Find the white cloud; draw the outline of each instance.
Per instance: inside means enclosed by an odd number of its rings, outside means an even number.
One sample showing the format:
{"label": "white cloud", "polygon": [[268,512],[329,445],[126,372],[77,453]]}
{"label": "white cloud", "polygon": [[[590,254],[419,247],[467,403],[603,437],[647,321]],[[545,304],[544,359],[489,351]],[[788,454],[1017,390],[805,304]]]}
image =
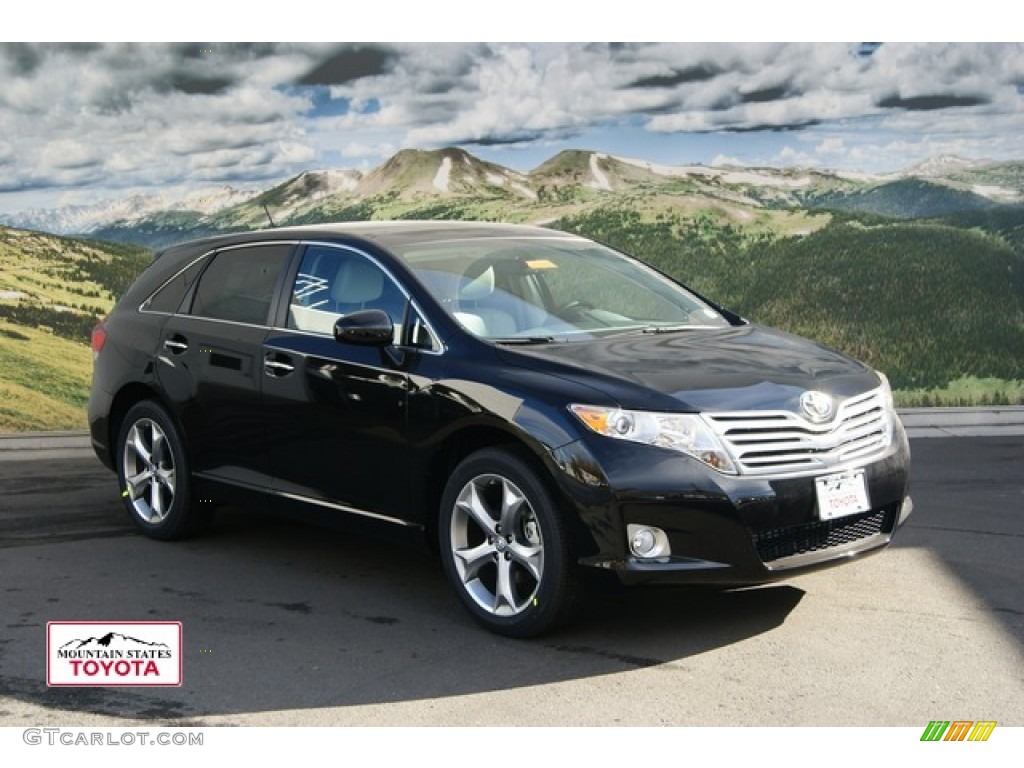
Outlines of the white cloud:
{"label": "white cloud", "polygon": [[742,166],[745,164],[736,157],[720,154],[713,158],[710,164],[715,167],[736,166]]}
{"label": "white cloud", "polygon": [[278,151],[277,158],[284,162],[289,164],[306,163],[313,161],[316,157],[316,152],[314,148],[306,144],[297,142],[287,141],[283,141],[278,143],[277,147]]}
{"label": "white cloud", "polygon": [[[379,48],[379,64],[360,72],[324,73],[321,67],[342,49],[329,44],[216,44],[212,55],[181,45],[0,45],[0,158],[6,191],[93,183],[109,189],[187,184],[200,175],[206,180],[281,177],[336,157],[375,162],[400,147],[434,147],[456,142],[541,147],[594,130],[613,132],[621,125],[642,126],[663,138],[687,132],[729,133],[729,148],[711,150],[733,157],[759,157],[788,165],[834,163],[872,167],[903,166],[930,153],[954,151],[968,156],[1021,157],[1024,131],[1024,44],[886,44],[866,58],[848,44],[460,44],[397,44]],[[348,100],[348,109],[319,110],[323,95]],[[319,70],[320,91],[296,85]],[[751,150],[739,145],[749,135]]]}
{"label": "white cloud", "polygon": [[820,160],[809,154],[791,146],[787,145],[772,159],[772,163],[780,166],[803,167],[814,167],[820,165]]}
{"label": "white cloud", "polygon": [[46,144],[40,153],[40,166],[43,171],[87,168],[101,164],[101,155],[98,147],[87,145],[79,141],[70,139],[58,139]]}
{"label": "white cloud", "polygon": [[819,154],[824,155],[843,155],[846,151],[845,143],[843,139],[838,137],[828,137],[823,140],[815,147],[815,151]]}
{"label": "white cloud", "polygon": [[370,144],[355,142],[350,142],[342,146],[340,153],[342,157],[352,157],[356,158],[371,157],[385,157],[391,155],[396,151],[396,147],[390,143]]}

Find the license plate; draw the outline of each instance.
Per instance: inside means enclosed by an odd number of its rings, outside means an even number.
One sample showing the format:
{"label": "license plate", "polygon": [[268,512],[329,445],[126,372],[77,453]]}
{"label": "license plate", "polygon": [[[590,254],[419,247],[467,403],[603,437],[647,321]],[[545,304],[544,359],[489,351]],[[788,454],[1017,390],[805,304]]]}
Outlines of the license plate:
{"label": "license plate", "polygon": [[870,507],[865,478],[864,469],[858,469],[842,473],[820,477],[815,479],[819,516],[820,520],[829,520],[868,511]]}

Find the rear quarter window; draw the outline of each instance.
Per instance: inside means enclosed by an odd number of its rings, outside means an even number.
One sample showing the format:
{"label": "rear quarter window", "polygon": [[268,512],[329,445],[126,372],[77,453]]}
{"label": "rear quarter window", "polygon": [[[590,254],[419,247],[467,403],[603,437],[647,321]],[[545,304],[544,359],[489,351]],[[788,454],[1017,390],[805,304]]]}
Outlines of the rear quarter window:
{"label": "rear quarter window", "polygon": [[173,314],[179,310],[188,292],[201,272],[207,261],[206,259],[197,259],[194,263],[187,267],[172,278],[151,296],[141,307],[145,311]]}

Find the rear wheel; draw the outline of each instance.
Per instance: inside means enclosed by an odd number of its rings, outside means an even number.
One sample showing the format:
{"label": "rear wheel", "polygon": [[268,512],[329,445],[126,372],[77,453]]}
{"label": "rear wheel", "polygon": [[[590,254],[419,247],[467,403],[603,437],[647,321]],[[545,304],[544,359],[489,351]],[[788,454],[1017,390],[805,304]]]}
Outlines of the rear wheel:
{"label": "rear wheel", "polygon": [[210,518],[210,510],[199,509],[192,499],[190,472],[183,442],[175,423],[163,407],[151,401],[143,401],[132,407],[123,420],[117,444],[117,465],[122,497],[126,509],[136,525],[144,534],[156,539],[169,540],[183,538],[199,531]]}
{"label": "rear wheel", "polygon": [[564,522],[553,498],[530,465],[514,452],[506,449],[484,449],[466,458],[451,476],[442,498],[440,544],[446,574],[466,608],[476,620],[494,632],[513,637],[531,637],[549,630],[568,619],[577,603],[578,579]]}

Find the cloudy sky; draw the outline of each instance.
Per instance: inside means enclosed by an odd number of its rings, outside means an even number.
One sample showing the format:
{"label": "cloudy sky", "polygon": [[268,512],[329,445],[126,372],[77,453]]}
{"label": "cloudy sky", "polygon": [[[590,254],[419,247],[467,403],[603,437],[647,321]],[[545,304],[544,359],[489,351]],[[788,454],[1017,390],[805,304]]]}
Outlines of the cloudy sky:
{"label": "cloudy sky", "polygon": [[1024,159],[1024,44],[884,44],[860,43],[730,44],[481,43],[335,44],[261,43],[39,44],[0,43],[0,214],[125,196],[136,191],[175,190],[225,183],[240,187],[264,186],[311,167],[372,167],[399,149],[459,145],[482,158],[527,171],[562,148],[587,148],[660,162],[824,167],[870,171],[896,170],[935,155],[953,154],[969,158]]}

